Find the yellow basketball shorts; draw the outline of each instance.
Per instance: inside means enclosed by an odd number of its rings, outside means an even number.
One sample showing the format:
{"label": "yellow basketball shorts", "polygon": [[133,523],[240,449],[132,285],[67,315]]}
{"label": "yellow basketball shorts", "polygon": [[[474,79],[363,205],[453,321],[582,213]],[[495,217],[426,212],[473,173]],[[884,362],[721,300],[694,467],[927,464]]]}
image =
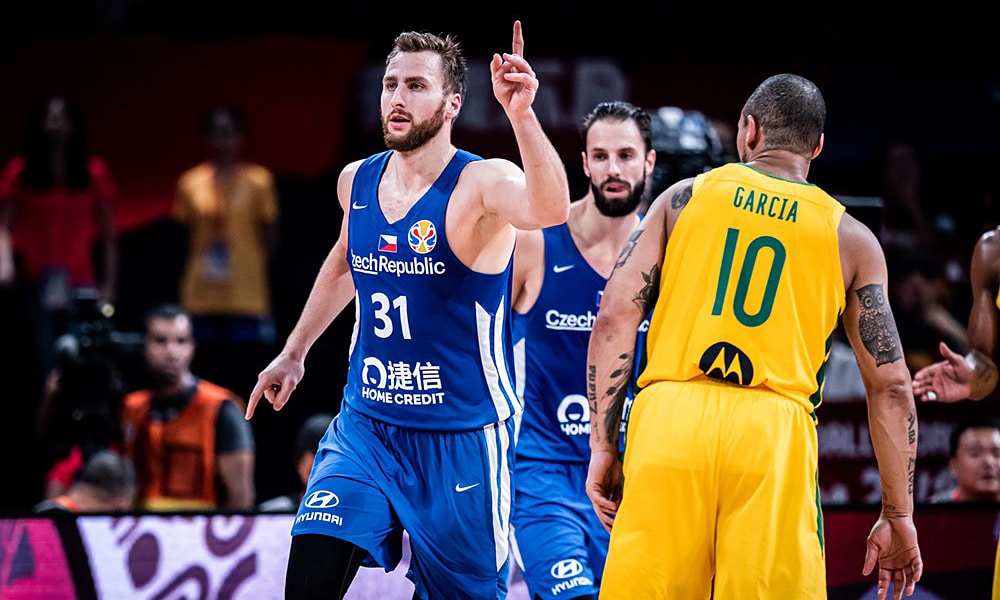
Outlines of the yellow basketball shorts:
{"label": "yellow basketball shorts", "polygon": [[712,596],[723,599],[802,599],[827,598],[821,509],[819,504],[817,435],[814,420],[799,404],[769,391],[743,388],[707,380],[686,383],[662,382],[646,387],[635,399],[630,418],[624,465],[623,499],[612,530],[608,557],[600,593],[600,599],[706,599]]}

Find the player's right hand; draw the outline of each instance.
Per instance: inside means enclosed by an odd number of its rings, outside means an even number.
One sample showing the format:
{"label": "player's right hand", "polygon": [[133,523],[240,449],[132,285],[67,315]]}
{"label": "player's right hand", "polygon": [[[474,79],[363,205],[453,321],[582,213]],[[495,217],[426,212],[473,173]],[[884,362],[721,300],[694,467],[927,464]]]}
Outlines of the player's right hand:
{"label": "player's right hand", "polygon": [[262,398],[270,402],[275,411],[280,410],[288,401],[291,394],[304,375],[304,362],[281,353],[258,375],[258,380],[249,398],[245,417],[248,421],[253,416],[258,401]]}
{"label": "player's right hand", "polygon": [[592,450],[588,474],[585,486],[587,494],[593,505],[598,518],[607,531],[611,531],[621,499],[621,493],[623,481],[622,462],[619,453],[608,450]]}
{"label": "player's right hand", "polygon": [[912,385],[913,396],[921,401],[954,402],[969,398],[972,391],[972,384],[975,374],[963,355],[954,352],[944,342],[940,342],[939,349],[945,359],[923,367],[914,374]]}

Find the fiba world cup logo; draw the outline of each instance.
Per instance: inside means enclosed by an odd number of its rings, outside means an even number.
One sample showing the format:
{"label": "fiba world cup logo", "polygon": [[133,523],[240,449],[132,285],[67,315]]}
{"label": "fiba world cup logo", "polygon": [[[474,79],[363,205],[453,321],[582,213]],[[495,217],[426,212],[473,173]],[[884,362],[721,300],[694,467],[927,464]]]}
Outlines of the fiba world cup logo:
{"label": "fiba world cup logo", "polygon": [[420,220],[412,225],[408,232],[408,243],[412,250],[419,254],[427,254],[433,250],[437,241],[436,229],[433,223],[428,220]]}

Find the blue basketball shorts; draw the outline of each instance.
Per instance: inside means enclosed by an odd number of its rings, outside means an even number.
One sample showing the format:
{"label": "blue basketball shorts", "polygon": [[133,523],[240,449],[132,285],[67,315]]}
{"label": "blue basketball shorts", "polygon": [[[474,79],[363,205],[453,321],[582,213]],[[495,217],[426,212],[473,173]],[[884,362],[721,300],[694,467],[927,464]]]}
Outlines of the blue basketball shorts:
{"label": "blue basketball shorts", "polygon": [[304,496],[292,526],[292,535],[307,533],[327,535],[343,539],[369,552],[365,564],[393,571],[402,557],[402,530],[408,532],[412,557],[408,577],[414,582],[417,595],[422,598],[505,598],[507,592],[511,487],[513,419],[469,431],[447,432],[408,429],[372,419],[344,405],[321,440]]}
{"label": "blue basketball shorts", "polygon": [[519,458],[515,470],[516,489],[512,521],[512,549],[532,598],[564,598],[597,593],[607,554],[610,536],[598,519],[585,490],[588,463],[564,463],[530,460]]}

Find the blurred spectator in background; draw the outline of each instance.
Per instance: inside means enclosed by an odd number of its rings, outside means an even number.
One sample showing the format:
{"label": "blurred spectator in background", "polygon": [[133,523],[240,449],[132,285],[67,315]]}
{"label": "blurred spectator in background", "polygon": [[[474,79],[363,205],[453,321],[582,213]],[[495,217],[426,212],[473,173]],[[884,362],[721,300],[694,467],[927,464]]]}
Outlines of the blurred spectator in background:
{"label": "blurred spectator in background", "polygon": [[255,449],[252,429],[243,416],[245,402],[230,391],[194,375],[190,368],[195,349],[191,319],[177,306],[167,304],[154,307],[147,316],[145,335],[145,357],[151,380],[149,388],[131,392],[125,396],[122,420],[125,455],[133,461],[138,475],[138,506],[150,510],[213,510],[218,508],[249,509],[253,507]]}
{"label": "blurred spectator in background", "polygon": [[74,481],[65,493],[50,497],[35,505],[32,512],[43,514],[60,513],[113,512],[131,510],[136,494],[136,475],[131,460],[111,450],[102,450],[93,454],[78,473]]}
{"label": "blurred spectator in background", "polygon": [[950,287],[946,281],[938,258],[918,251],[897,249],[893,254],[886,253],[889,272],[891,300],[901,342],[905,351],[905,357],[911,375],[938,359],[938,344],[943,338],[950,346],[964,350],[969,344],[965,325],[953,314],[953,308],[949,302]]}
{"label": "blurred spectator in background", "polygon": [[90,152],[79,109],[65,96],[51,96],[38,103],[31,112],[22,153],[7,161],[0,176],[0,287],[17,285],[24,291],[17,325],[29,326],[33,376],[32,401],[41,394],[43,380],[55,365],[54,341],[67,330],[72,314],[74,290],[96,287],[102,304],[115,302],[117,263],[112,204],[116,188],[106,163]]}
{"label": "blurred spectator in background", "polygon": [[319,443],[323,437],[334,415],[327,413],[318,413],[306,419],[298,430],[295,442],[294,453],[294,464],[301,486],[296,492],[274,497],[259,504],[258,510],[262,512],[296,512],[303,496]]}
{"label": "blurred spectator in background", "polygon": [[242,113],[234,106],[218,105],[210,108],[202,115],[200,124],[209,152],[207,159],[183,173],[178,180],[172,216],[189,230],[189,248],[180,289],[180,304],[191,317],[200,352],[194,368],[222,385],[233,389],[247,381],[263,367],[271,353],[275,337],[270,296],[269,263],[275,248],[279,208],[273,175],[266,167],[243,160],[242,156],[245,122]]}
{"label": "blurred spectator in background", "polygon": [[880,237],[888,253],[897,249],[910,250],[921,249],[928,250],[935,248],[934,230],[932,220],[927,214],[923,204],[924,178],[922,159],[916,143],[902,135],[888,138],[882,149],[880,168],[882,194],[884,205],[883,225]]}
{"label": "blurred spectator in background", "polygon": [[978,416],[961,421],[952,429],[949,448],[950,452],[949,468],[956,484],[954,488],[937,493],[931,498],[931,502],[957,502],[980,501],[995,502],[1000,501],[1000,421],[991,417]]}

